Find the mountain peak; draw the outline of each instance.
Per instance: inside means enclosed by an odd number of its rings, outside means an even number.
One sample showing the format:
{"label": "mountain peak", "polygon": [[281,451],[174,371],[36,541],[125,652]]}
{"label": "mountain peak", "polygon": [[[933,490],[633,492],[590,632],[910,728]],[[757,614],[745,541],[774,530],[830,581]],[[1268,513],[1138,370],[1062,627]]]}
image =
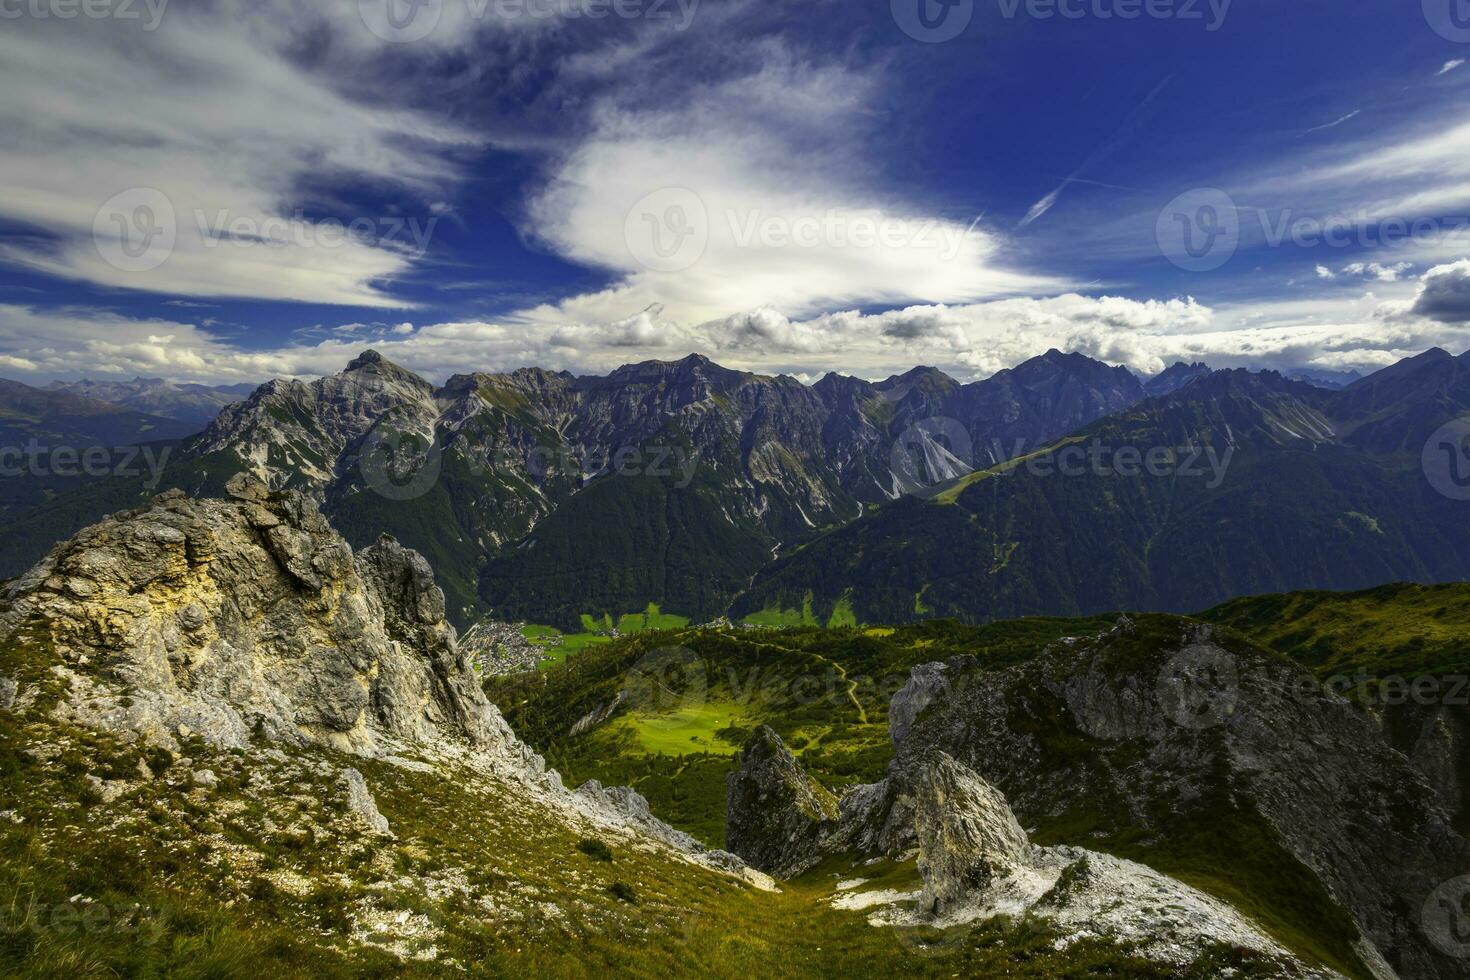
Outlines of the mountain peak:
{"label": "mountain peak", "polygon": [[1144,390],[1151,396],[1165,395],[1180,389],[1203,377],[1207,377],[1213,373],[1211,368],[1203,362],[1188,363],[1179,361],[1144,382]]}
{"label": "mountain peak", "polygon": [[348,380],[357,381],[353,376],[360,375],[379,378],[386,382],[396,381],[417,389],[432,391],[433,386],[413,372],[390,360],[374,349],[366,349],[348,364],[340,376]]}
{"label": "mountain peak", "polygon": [[351,372],[365,369],[370,367],[395,366],[380,353],[374,349],[367,349],[346,365],[345,372]]}

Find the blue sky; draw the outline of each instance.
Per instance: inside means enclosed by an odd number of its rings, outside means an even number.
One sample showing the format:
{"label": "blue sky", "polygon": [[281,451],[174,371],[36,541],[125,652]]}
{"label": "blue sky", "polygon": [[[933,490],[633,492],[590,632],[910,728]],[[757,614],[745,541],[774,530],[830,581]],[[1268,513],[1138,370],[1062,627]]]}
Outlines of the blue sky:
{"label": "blue sky", "polygon": [[698,350],[730,365],[814,379],[830,368],[877,378],[922,362],[976,378],[1058,346],[1149,372],[1180,358],[1230,365],[1364,372],[1429,347],[1470,348],[1470,1],[1319,0],[847,0],[416,0],[120,2],[68,20],[65,0],[7,0],[0,42],[0,130],[0,373],[22,380],[143,375],[225,382],[332,372],[368,343],[430,377],[535,364],[586,372]]}

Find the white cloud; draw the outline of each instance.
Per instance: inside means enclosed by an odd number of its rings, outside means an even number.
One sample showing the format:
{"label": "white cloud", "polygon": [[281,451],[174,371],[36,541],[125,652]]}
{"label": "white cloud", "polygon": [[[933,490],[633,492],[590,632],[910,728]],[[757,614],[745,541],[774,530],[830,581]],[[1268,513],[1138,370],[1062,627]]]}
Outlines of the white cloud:
{"label": "white cloud", "polygon": [[[799,317],[852,304],[883,305],[915,301],[956,302],[1058,287],[1059,283],[1006,268],[1005,242],[977,222],[950,218],[898,200],[867,185],[861,155],[853,152],[869,125],[866,115],[879,79],[838,66],[812,66],[775,46],[764,51],[761,66],[747,75],[695,90],[679,109],[606,110],[587,139],[564,158],[529,210],[532,234],[564,257],[612,272],[619,278],[607,289],[523,314],[535,322],[607,321],[656,303],[682,323],[733,317],[760,303]],[[650,259],[656,235],[690,244],[688,259],[665,267]]]}
{"label": "white cloud", "polygon": [[1411,308],[1411,313],[1445,323],[1458,324],[1470,324],[1470,260],[1464,260],[1453,264],[1435,267],[1424,276],[1418,293]]}
{"label": "white cloud", "polygon": [[[402,306],[382,285],[411,271],[416,257],[388,234],[387,220],[415,213],[384,214],[373,235],[330,240],[312,220],[285,226],[287,243],[279,245],[220,243],[208,230],[219,218],[257,229],[294,214],[307,180],[329,177],[339,189],[362,182],[395,187],[394,197],[429,220],[430,204],[458,175],[445,154],[476,141],[470,133],[389,104],[368,105],[341,94],[348,77],[303,70],[293,55],[301,40],[288,26],[308,31],[323,24],[303,8],[279,0],[257,4],[175,5],[151,34],[111,21],[22,18],[8,22],[0,38],[0,73],[7,95],[0,107],[0,216],[38,228],[50,242],[8,246],[0,258],[54,275],[122,288],[200,297],[240,297],[367,306]],[[136,188],[154,188],[173,206],[178,238],[170,257],[149,271],[125,271],[107,263],[92,239],[97,212],[115,195]],[[363,26],[337,14],[339,38],[362,44]]]}
{"label": "white cloud", "polygon": [[1305,134],[1310,134],[1336,128],[1353,119],[1361,115],[1361,110],[1356,109],[1328,123],[1314,127],[1305,131]]}
{"label": "white cloud", "polygon": [[1436,77],[1444,76],[1456,70],[1461,67],[1466,63],[1466,59],[1455,59],[1446,62],[1442,68],[1436,73]]}
{"label": "white cloud", "polygon": [[1208,307],[1189,297],[1158,301],[1067,294],[1048,298],[1010,298],[972,304],[929,304],[869,314],[852,310],[799,319],[767,306],[698,324],[684,323],[657,306],[613,322],[565,321],[557,325],[472,321],[419,325],[409,334],[383,324],[271,350],[247,350],[194,325],[81,310],[43,311],[0,305],[0,368],[24,381],[83,375],[163,375],[178,380],[225,382],[334,373],[368,345],[436,382],[465,371],[502,371],[530,365],[602,374],[624,363],[704,353],[733,368],[816,378],[831,370],[876,379],[922,364],[936,365],[963,380],[983,377],[1054,348],[1077,351],[1148,374],[1177,361],[1205,361],[1217,367],[1313,367],[1330,370],[1371,370],[1434,345],[1460,352],[1470,347],[1470,261],[1431,270],[1420,283],[1391,283],[1388,298],[1362,295]]}

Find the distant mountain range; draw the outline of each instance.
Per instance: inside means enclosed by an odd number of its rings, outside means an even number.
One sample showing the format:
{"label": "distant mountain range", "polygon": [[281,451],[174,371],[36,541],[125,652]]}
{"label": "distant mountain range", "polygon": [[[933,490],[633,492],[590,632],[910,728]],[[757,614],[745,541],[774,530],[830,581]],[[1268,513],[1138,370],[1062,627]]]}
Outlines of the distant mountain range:
{"label": "distant mountain range", "polygon": [[221,386],[173,383],[165,380],[138,377],[129,382],[84,380],[71,382],[53,382],[47,389],[129,408],[152,415],[186,423],[194,427],[192,431],[197,432],[208,426],[225,406],[248,397],[258,386],[250,383]]}
{"label": "distant mountain range", "polygon": [[32,442],[45,447],[117,446],[142,442],[177,439],[200,431],[193,426],[171,418],[60,389],[39,389],[17,382],[0,379],[0,445],[22,447]]}
{"label": "distant mountain range", "polygon": [[[455,376],[439,387],[369,350],[336,375],[312,381],[275,380],[224,406],[203,433],[167,432],[179,441],[160,482],[110,478],[48,497],[9,527],[0,574],[17,574],[61,537],[169,486],[214,495],[238,472],[311,494],[355,547],[389,533],[429,557],[460,626],[487,615],[579,628],[584,618],[644,610],[649,604],[702,621],[731,612],[794,621],[885,621],[939,615],[982,621],[996,616],[1122,608],[1197,609],[1236,595],[1280,589],[1358,587],[1398,578],[1433,582],[1470,576],[1462,508],[1432,492],[1418,464],[1425,438],[1467,407],[1464,360],[1436,351],[1335,391],[1281,377],[1179,364],[1148,380],[1079,354],[1053,351],[969,385],[924,366],[877,383],[831,373],[814,384],[726,369],[701,356],[626,366],[603,378],[535,370]],[[1079,439],[1147,450],[1209,447],[1226,470],[1218,483],[1176,476],[1046,478],[1036,467]],[[59,399],[84,389],[183,415],[241,392],[139,381],[125,384],[80,383],[40,394]],[[1020,459],[1015,477],[997,478],[999,466]]]}
{"label": "distant mountain range", "polygon": [[[881,509],[771,564],[735,605],[734,614],[807,609],[819,620],[838,612],[861,621],[886,622],[936,616],[979,622],[1024,615],[1089,613],[1126,608],[1189,612],[1241,595],[1302,589],[1355,589],[1399,580],[1438,582],[1470,578],[1470,504],[1436,487],[1425,472],[1425,447],[1436,430],[1470,411],[1470,359],[1435,350],[1333,392],[1270,373],[1218,372],[1093,423],[1019,465],[992,467]],[[1156,452],[1154,471],[1145,462]]]}

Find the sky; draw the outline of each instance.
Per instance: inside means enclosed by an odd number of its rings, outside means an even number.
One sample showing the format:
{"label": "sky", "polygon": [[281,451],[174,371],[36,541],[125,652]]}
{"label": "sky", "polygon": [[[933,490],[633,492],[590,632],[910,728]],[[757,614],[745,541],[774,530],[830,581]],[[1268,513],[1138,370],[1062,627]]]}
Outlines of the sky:
{"label": "sky", "polygon": [[0,0],[0,375],[31,383],[83,377],[232,383],[336,372],[367,346],[428,377],[533,366],[601,374],[623,363],[703,353],[728,366],[815,380],[830,370],[878,379],[924,363],[970,381],[1058,347],[1152,374],[1174,362],[1364,374],[1427,348],[1470,349],[1470,3],[1462,0],[239,0]]}

